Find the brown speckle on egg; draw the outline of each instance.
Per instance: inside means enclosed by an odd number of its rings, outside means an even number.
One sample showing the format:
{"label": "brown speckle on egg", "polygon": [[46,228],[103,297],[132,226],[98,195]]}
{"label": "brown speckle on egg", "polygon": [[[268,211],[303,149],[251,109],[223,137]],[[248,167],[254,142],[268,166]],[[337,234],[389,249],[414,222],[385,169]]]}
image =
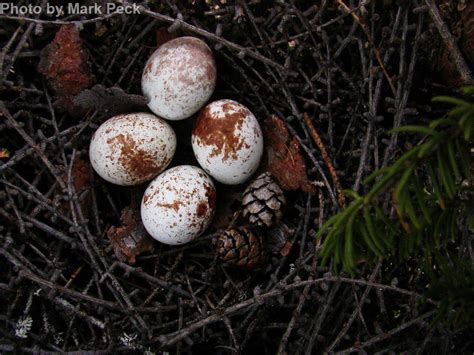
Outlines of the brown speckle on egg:
{"label": "brown speckle on egg", "polygon": [[207,204],[207,202],[203,201],[201,202],[199,202],[196,213],[198,217],[203,217],[206,213],[208,209]]}
{"label": "brown speckle on egg", "polygon": [[151,182],[146,191],[142,200],[141,215],[144,226],[152,237],[161,242],[172,245],[188,242],[200,235],[208,226],[213,216],[215,208],[215,189],[211,179],[199,168],[192,166],[185,165],[175,167],[166,171]]}
{"label": "brown speckle on egg", "polygon": [[120,148],[120,153],[119,162],[126,168],[130,175],[138,179],[142,179],[147,180],[155,176],[161,171],[163,167],[162,165],[167,162],[158,161],[157,157],[138,147],[131,135],[118,134],[118,135],[107,140],[107,144],[111,145],[113,149]]}
{"label": "brown speckle on egg", "polygon": [[237,159],[237,153],[245,144],[244,140],[236,132],[241,128],[247,114],[244,108],[240,108],[235,112],[230,110],[229,103],[225,103],[222,108],[226,119],[223,119],[216,114],[212,112],[211,107],[207,106],[201,111],[194,125],[192,133],[202,144],[214,146],[214,148],[210,156],[214,157],[222,154],[224,160],[231,159]]}
{"label": "brown speckle on egg", "polygon": [[163,44],[154,52],[147,62],[142,78],[142,91],[147,98],[150,109],[161,117],[171,120],[180,120],[189,117],[199,110],[211,96],[216,82],[216,66],[212,52],[202,40],[194,37],[180,37]]}
{"label": "brown speckle on egg", "polygon": [[241,184],[257,170],[263,151],[263,139],[258,121],[248,108],[233,100],[219,100],[209,104],[202,109],[194,125],[192,133],[192,145],[194,153],[198,161],[205,171],[221,183],[228,184]]}
{"label": "brown speckle on egg", "polygon": [[120,185],[136,185],[153,178],[166,168],[171,161],[176,148],[176,137],[172,128],[163,120],[153,115],[146,113],[136,113],[116,116],[103,123],[93,135],[89,151],[90,159],[93,169],[103,178],[112,183]]}

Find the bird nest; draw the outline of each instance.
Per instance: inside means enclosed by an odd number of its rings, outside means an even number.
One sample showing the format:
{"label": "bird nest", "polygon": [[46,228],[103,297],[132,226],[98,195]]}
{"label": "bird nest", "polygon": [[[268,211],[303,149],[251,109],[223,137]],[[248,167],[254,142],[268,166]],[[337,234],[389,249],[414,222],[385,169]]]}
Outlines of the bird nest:
{"label": "bird nest", "polygon": [[[428,120],[434,114],[429,100],[433,93],[444,91],[442,64],[437,65],[443,47],[423,1],[147,1],[138,4],[138,14],[65,14],[57,19],[43,15],[0,15],[1,56],[0,179],[0,321],[1,352],[76,351],[118,352],[307,353],[366,351],[371,352],[435,351],[442,348],[463,352],[462,334],[428,327],[435,313],[435,304],[419,301],[427,281],[414,260],[397,266],[383,261],[373,265],[360,260],[358,275],[335,274],[329,264],[322,265],[319,255],[321,240],[314,237],[324,221],[345,205],[344,188],[364,191],[363,179],[376,169],[385,166],[410,143],[386,133],[403,123]],[[265,130],[266,156],[259,172],[270,171],[284,192],[286,203],[278,225],[258,231],[270,246],[263,262],[244,268],[217,258],[212,239],[231,226],[239,229],[244,223],[241,201],[247,184],[231,187],[217,184],[217,213],[211,226],[199,239],[182,246],[169,246],[151,241],[141,226],[136,208],[146,186],[120,187],[105,182],[92,171],[88,161],[89,142],[96,127],[115,114],[148,110],[139,86],[143,69],[150,54],[167,40],[183,35],[199,37],[213,50],[217,65],[217,84],[212,100],[229,98],[248,106]],[[178,137],[178,150],[171,165],[196,164],[190,141],[193,118],[172,123]],[[460,17],[458,9],[450,10],[454,22]],[[45,6],[46,1],[34,1],[36,5]],[[82,1],[87,5],[102,2]]]}

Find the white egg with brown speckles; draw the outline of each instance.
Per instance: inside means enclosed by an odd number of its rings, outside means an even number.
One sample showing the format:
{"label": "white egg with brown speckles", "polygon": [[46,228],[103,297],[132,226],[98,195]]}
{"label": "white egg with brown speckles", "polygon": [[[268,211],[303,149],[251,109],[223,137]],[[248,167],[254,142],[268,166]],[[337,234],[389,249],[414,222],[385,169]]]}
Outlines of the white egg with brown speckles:
{"label": "white egg with brown speckles", "polygon": [[216,82],[216,69],[215,60],[211,50],[202,40],[192,37],[179,37],[164,44],[155,51],[147,62],[142,77],[142,92],[148,101],[148,105],[152,112],[165,119],[172,120],[181,120],[189,117],[198,111],[210,98],[214,90]]}
{"label": "white egg with brown speckles", "polygon": [[115,116],[102,124],[95,132],[90,143],[89,154],[91,164],[94,170],[104,179],[114,184],[125,186],[136,185],[152,179],[164,170],[172,160],[176,147],[176,136],[170,125],[164,120],[148,113],[133,113]]}
{"label": "white egg with brown speckles", "polygon": [[257,170],[262,156],[264,147],[262,131],[256,118],[248,108],[234,100],[221,100],[210,103],[202,109],[194,125],[192,133],[192,147],[196,158],[203,169],[216,180],[224,184],[234,185],[243,183]]}
{"label": "white egg with brown speckles", "polygon": [[183,244],[191,241],[203,233],[209,225],[215,212],[216,192],[211,178],[198,167],[187,165],[182,165],[167,170],[153,180],[145,191],[141,205],[141,216],[144,227],[153,238],[160,242],[171,245]]}

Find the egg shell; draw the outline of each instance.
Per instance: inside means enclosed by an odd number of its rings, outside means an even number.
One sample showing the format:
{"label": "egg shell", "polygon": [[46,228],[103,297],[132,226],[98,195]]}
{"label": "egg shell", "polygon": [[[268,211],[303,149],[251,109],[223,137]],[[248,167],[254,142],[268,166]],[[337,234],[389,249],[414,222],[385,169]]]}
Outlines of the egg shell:
{"label": "egg shell", "polygon": [[145,191],[141,205],[141,218],[147,232],[155,239],[160,242],[171,245],[183,244],[191,241],[203,233],[209,225],[214,214],[216,202],[216,192],[211,178],[201,169],[191,165],[182,165],[167,170],[153,180]]}
{"label": "egg shell", "polygon": [[234,185],[244,183],[257,169],[261,159],[264,147],[262,131],[257,120],[250,110],[243,105],[233,100],[220,100],[211,103],[202,109],[194,125],[192,135],[192,145],[195,156],[202,168],[215,179],[224,184]]}
{"label": "egg shell", "polygon": [[147,99],[150,110],[159,116],[169,120],[181,120],[189,117],[198,111],[209,99],[214,91],[216,80],[216,69],[215,60],[211,50],[202,40],[192,37],[180,37],[163,44],[154,52],[147,62],[142,77],[142,91]]}
{"label": "egg shell", "polygon": [[115,116],[106,121],[97,129],[92,138],[89,150],[91,164],[95,171],[104,179],[112,183],[123,186],[136,185],[152,179],[164,170],[172,160],[176,147],[176,136],[173,130],[166,121],[151,114],[145,113],[134,113]]}

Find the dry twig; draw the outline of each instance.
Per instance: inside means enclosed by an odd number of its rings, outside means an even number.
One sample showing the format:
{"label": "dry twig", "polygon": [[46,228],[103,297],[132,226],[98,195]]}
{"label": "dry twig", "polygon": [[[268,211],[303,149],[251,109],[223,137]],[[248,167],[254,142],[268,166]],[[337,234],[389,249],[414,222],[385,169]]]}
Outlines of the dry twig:
{"label": "dry twig", "polygon": [[320,151],[324,161],[330,173],[337,190],[338,194],[338,200],[341,208],[344,208],[346,205],[345,195],[342,189],[336,170],[333,165],[329,157],[329,156],[320,136],[314,126],[312,122],[307,113],[303,113],[303,118],[305,123],[309,129],[312,138]]}
{"label": "dry twig", "polygon": [[454,37],[451,33],[448,27],[442,17],[440,13],[437,5],[434,0],[425,0],[425,3],[429,10],[429,12],[434,23],[446,46],[450,52],[454,60],[454,62],[461,76],[462,81],[464,85],[473,84],[474,82],[474,78],[468,65],[460,50]]}
{"label": "dry twig", "polygon": [[377,61],[381,68],[387,80],[392,91],[393,95],[396,95],[396,89],[383,61],[381,53],[379,49],[375,44],[374,40],[364,20],[360,17],[345,4],[343,0],[336,0],[337,2],[342,8],[345,12],[350,13],[356,22],[360,25],[366,36],[370,44],[374,51]]}

